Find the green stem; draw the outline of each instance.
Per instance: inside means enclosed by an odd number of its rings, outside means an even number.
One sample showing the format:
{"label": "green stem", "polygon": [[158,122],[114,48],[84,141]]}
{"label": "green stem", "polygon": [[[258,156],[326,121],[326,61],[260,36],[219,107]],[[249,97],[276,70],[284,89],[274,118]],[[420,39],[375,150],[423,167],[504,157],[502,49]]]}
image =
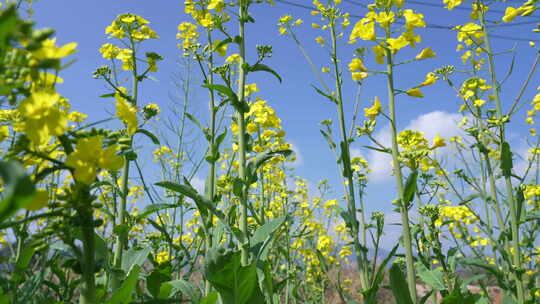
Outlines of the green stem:
{"label": "green stem", "polygon": [[[504,176],[507,198],[510,209],[512,244],[513,250],[512,254],[513,258],[513,268],[515,276],[517,299],[518,304],[523,304],[525,301],[525,293],[522,278],[522,274],[520,270],[522,268],[521,257],[521,251],[519,245],[519,239],[520,235],[519,230],[519,223],[517,211],[516,201],[514,197],[513,189],[510,176],[506,174]],[[485,22],[485,17],[483,13],[480,14],[480,19],[484,36],[485,49],[487,54],[488,59],[489,71],[493,88],[493,93],[495,98],[497,118],[500,122],[499,129],[499,135],[500,139],[499,148],[502,156],[503,150],[503,144],[505,144],[505,127],[502,121],[503,115],[499,84],[496,75],[493,52],[492,51],[491,43]]]}
{"label": "green stem", "polygon": [[[247,222],[248,205],[247,196],[248,188],[246,174],[246,138],[245,121],[243,109],[237,109],[236,118],[237,116],[238,130],[239,160],[239,177],[244,182],[240,199],[241,204],[240,208],[239,225],[244,238],[241,245],[240,243],[241,257],[241,261],[242,265],[247,265],[249,258],[248,252],[249,248],[249,234]],[[238,88],[238,100],[242,105],[245,101],[245,87],[246,75],[244,66],[246,54],[245,45],[245,25],[248,16],[247,11],[248,4],[246,0],[240,0],[239,11],[239,50],[240,54]]]}
{"label": "green stem", "polygon": [[79,304],[92,304],[97,303],[96,298],[94,269],[95,267],[95,251],[94,228],[93,215],[91,206],[83,206],[82,212],[79,212],[83,223],[82,229],[83,247],[82,259],[81,264],[83,284],[79,300]]}
{"label": "green stem", "polygon": [[[349,140],[345,120],[343,102],[341,75],[340,77],[337,55],[337,46],[335,26],[335,22],[333,20],[331,24],[332,52],[332,60],[334,67],[335,84],[337,92],[337,106],[340,132],[342,141],[341,150],[341,154],[344,174],[347,184],[345,195],[347,203],[349,216],[352,221],[352,227],[351,231],[356,254],[361,286],[364,290],[368,288],[368,282],[366,268],[367,263],[362,246],[359,237],[359,226],[361,225],[363,231],[361,235],[365,235],[365,225],[363,216],[360,217],[360,225],[358,220],[355,196],[353,175],[351,170],[350,151]],[[363,208],[360,212],[364,213]]]}
{"label": "green stem", "polygon": [[[127,231],[120,231],[117,235],[113,260],[113,268],[112,289],[114,290],[120,287],[121,282],[123,278],[123,274],[120,270],[122,264],[123,250],[127,242]],[[122,175],[121,201],[117,225],[126,225],[126,211],[128,192],[129,191],[128,186],[129,176],[130,160],[126,158]],[[139,83],[137,71],[136,56],[136,51],[133,39],[130,36],[130,44],[132,51],[133,70],[132,73],[132,87],[133,91],[132,102],[135,107],[137,105],[138,93],[138,83]],[[130,134],[130,145],[132,145],[133,136]]]}
{"label": "green stem", "polygon": [[398,157],[399,153],[397,141],[396,113],[395,104],[395,94],[393,72],[393,57],[391,50],[387,49],[387,80],[389,104],[390,124],[392,147],[392,159],[393,169],[397,187],[398,196],[402,225],[402,236],[405,249],[405,254],[407,273],[407,280],[409,291],[412,297],[413,303],[417,303],[416,286],[416,278],[414,264],[410,226],[408,212],[408,208],[403,200],[404,198],[404,191],[403,176],[400,162]]}
{"label": "green stem", "polygon": [[[209,90],[210,104],[210,139],[209,143],[210,153],[213,156],[217,154],[215,143],[216,129],[216,115],[215,96],[213,90]],[[216,163],[217,160],[211,159],[209,171],[209,195],[211,200],[214,200],[215,193]],[[210,231],[213,215],[209,215],[210,217],[208,220],[206,232],[205,246],[206,254],[208,254],[208,252],[212,246],[212,235]],[[210,49],[208,68],[209,70],[208,81],[209,85],[214,83],[213,62],[213,50]],[[209,281],[205,280],[205,285],[204,294],[208,295],[212,289]],[[208,42],[211,49],[213,44],[212,39],[211,32],[208,30]]]}

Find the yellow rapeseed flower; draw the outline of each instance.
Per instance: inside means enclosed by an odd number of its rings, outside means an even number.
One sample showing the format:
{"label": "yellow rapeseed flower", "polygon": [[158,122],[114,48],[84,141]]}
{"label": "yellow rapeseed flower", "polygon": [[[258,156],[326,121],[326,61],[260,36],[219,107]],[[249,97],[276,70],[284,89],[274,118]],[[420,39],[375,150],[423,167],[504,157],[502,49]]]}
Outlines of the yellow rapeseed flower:
{"label": "yellow rapeseed flower", "polygon": [[373,105],[369,108],[364,108],[364,115],[371,120],[375,119],[380,113],[382,108],[381,105],[380,101],[378,96],[376,96],[374,100]]}
{"label": "yellow rapeseed flower", "polygon": [[436,135],[433,141],[432,149],[436,149],[437,148],[446,146],[446,143],[444,138],[439,135]]}
{"label": "yellow rapeseed flower", "polygon": [[406,94],[409,96],[419,98],[423,98],[424,96],[422,92],[421,92],[419,88],[412,88],[408,90],[407,89]]}
{"label": "yellow rapeseed flower", "polygon": [[77,43],[72,42],[60,47],[56,46],[56,38],[51,39],[47,39],[42,42],[41,48],[31,53],[38,59],[60,59],[68,56],[76,52]]}
{"label": "yellow rapeseed flower", "polygon": [[[137,131],[138,125],[137,112],[137,108],[127,100],[124,98],[118,92],[115,94],[116,104],[116,116],[126,125],[127,131],[129,135],[133,135]],[[124,91],[124,94],[128,91],[123,88],[119,88]]]}
{"label": "yellow rapeseed flower", "polygon": [[116,145],[112,145],[104,149],[103,148],[103,140],[101,136],[94,136],[86,138],[82,138],[78,140],[74,151],[66,159],[65,164],[73,169],[74,169],[74,178],[79,182],[87,184],[91,184],[96,178],[99,169],[116,170],[120,169],[124,163],[124,157],[115,154],[119,147]]}
{"label": "yellow rapeseed flower", "polygon": [[430,58],[436,57],[436,54],[428,47],[429,48],[425,48],[414,58],[417,60],[422,60]]}
{"label": "yellow rapeseed flower", "polygon": [[351,62],[349,64],[349,71],[352,72],[357,72],[361,71],[362,72],[366,72],[367,70],[365,66],[364,65],[362,60],[358,58],[353,58]]}
{"label": "yellow rapeseed flower", "polygon": [[68,121],[67,114],[58,104],[62,97],[55,91],[50,89],[48,90],[38,91],[34,92],[19,105],[19,111],[24,120],[24,131],[32,143],[38,146],[46,144],[50,141],[51,136],[58,136],[63,134],[67,129],[67,123]]}
{"label": "yellow rapeseed flower", "polygon": [[446,8],[449,10],[451,10],[458,6],[462,4],[462,0],[443,0],[443,3],[447,5]]}

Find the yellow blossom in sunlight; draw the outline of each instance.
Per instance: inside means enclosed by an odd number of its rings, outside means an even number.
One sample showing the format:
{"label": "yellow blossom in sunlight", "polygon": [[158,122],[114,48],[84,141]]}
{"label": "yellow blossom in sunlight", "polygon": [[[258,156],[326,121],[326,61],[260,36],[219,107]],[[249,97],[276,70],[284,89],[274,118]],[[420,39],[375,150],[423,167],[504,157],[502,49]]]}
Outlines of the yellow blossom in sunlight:
{"label": "yellow blossom in sunlight", "polygon": [[197,42],[198,36],[199,38],[199,34],[197,31],[197,25],[193,24],[189,22],[183,22],[178,25],[177,31],[178,30],[176,37],[177,40],[183,40],[181,45],[183,50],[187,50],[193,47]]}
{"label": "yellow blossom in sunlight", "polygon": [[101,136],[93,136],[86,138],[82,138],[78,140],[74,152],[68,155],[65,164],[73,169],[74,169],[74,179],[82,183],[91,184],[96,178],[98,169],[117,170],[123,166],[124,162],[124,158],[116,154],[119,145],[112,145],[104,149],[103,148],[103,140]]}
{"label": "yellow blossom in sunlight", "polygon": [[245,95],[246,97],[252,95],[252,94],[261,91],[258,88],[256,83],[252,83],[254,84],[249,84],[245,85]]}
{"label": "yellow blossom in sunlight", "polygon": [[56,46],[56,38],[51,39],[47,39],[42,42],[41,48],[37,50],[32,52],[33,56],[39,59],[60,59],[68,56],[76,52],[77,43],[72,42],[60,47]]}
{"label": "yellow blossom in sunlight", "polygon": [[419,13],[415,13],[412,9],[407,9],[403,11],[403,16],[405,17],[406,21],[406,27],[408,31],[410,31],[418,27],[426,27],[426,24],[424,20],[424,15]]}
{"label": "yellow blossom in sunlight", "polygon": [[362,19],[356,23],[353,29],[349,38],[349,40],[353,41],[359,38],[363,40],[375,40],[376,36],[375,31],[375,25],[374,21],[370,18],[364,18]]}
{"label": "yellow blossom in sunlight", "polygon": [[381,27],[385,28],[389,28],[392,23],[393,23],[395,19],[395,15],[393,11],[387,12],[383,12],[385,11],[381,12],[375,17],[375,21],[381,25]]}
{"label": "yellow blossom in sunlight", "polygon": [[162,252],[157,253],[155,259],[158,264],[166,263],[175,257],[170,256],[168,252],[164,251],[160,251]]}
{"label": "yellow blossom in sunlight", "polygon": [[0,143],[9,137],[9,127],[7,125],[4,125],[0,126]]}
{"label": "yellow blossom in sunlight", "polygon": [[379,64],[384,64],[385,60],[386,52],[385,50],[382,46],[378,45],[377,45],[372,47],[372,50],[375,54],[375,61]]}
{"label": "yellow blossom in sunlight", "polygon": [[533,5],[523,5],[523,6],[516,8],[510,6],[506,8],[504,16],[502,17],[502,21],[505,22],[510,22],[515,19],[518,15],[525,16],[527,16],[533,13],[536,9],[537,8]]}
{"label": "yellow blossom in sunlight", "polygon": [[32,143],[38,146],[49,143],[51,136],[58,136],[63,134],[67,129],[67,121],[68,123],[67,113],[57,104],[60,102],[61,96],[53,90],[35,91],[19,105],[19,111],[24,120],[24,131]]}
{"label": "yellow blossom in sunlight", "polygon": [[462,4],[462,0],[443,0],[443,3],[447,5],[446,7],[448,10],[452,10],[456,7]]}
{"label": "yellow blossom in sunlight", "polygon": [[362,60],[358,58],[353,58],[351,62],[349,64],[349,71],[352,72],[359,72],[357,71],[365,72],[367,71],[366,67],[364,65]]}
{"label": "yellow blossom in sunlight", "polygon": [[364,72],[353,72],[351,75],[352,79],[356,81],[358,81],[364,79],[368,77],[368,73]]}
{"label": "yellow blossom in sunlight", "polygon": [[473,101],[473,105],[476,107],[480,107],[485,104],[486,101],[482,99],[477,99]]}
{"label": "yellow blossom in sunlight", "polygon": [[246,131],[251,134],[255,133],[256,131],[257,133],[258,127],[256,124],[252,123],[248,123],[246,127]]}
{"label": "yellow blossom in sunlight", "polygon": [[[137,108],[127,100],[118,92],[115,94],[116,104],[116,116],[123,122],[126,127],[127,131],[129,135],[133,135],[137,131],[138,125],[137,112]],[[126,95],[127,90],[124,88],[120,88]]]}
{"label": "yellow blossom in sunlight", "polygon": [[102,55],[104,59],[115,59],[118,55],[120,51],[120,48],[110,43],[106,43],[104,44],[103,44],[99,50],[99,51]]}
{"label": "yellow blossom in sunlight", "polygon": [[403,34],[397,38],[390,38],[386,39],[388,46],[392,52],[393,53],[395,53],[401,49],[407,46],[410,43]]}
{"label": "yellow blossom in sunlight", "polygon": [[241,56],[239,54],[235,53],[227,57],[225,61],[227,63],[240,63],[241,59]]}
{"label": "yellow blossom in sunlight", "polygon": [[427,86],[434,84],[438,79],[438,75],[437,77],[434,73],[431,72],[427,74],[425,80],[419,85],[420,87]]}
{"label": "yellow blossom in sunlight", "polygon": [[436,149],[437,148],[446,146],[446,143],[444,138],[439,135],[436,135],[433,141],[432,149]]}
{"label": "yellow blossom in sunlight", "polygon": [[421,92],[419,88],[414,88],[407,90],[406,93],[409,96],[419,98],[423,98],[424,96],[422,92]]}
{"label": "yellow blossom in sunlight", "polygon": [[369,108],[364,108],[364,115],[371,120],[375,119],[379,114],[381,111],[381,104],[378,96],[376,96],[374,100],[373,105]]}
{"label": "yellow blossom in sunlight", "polygon": [[330,69],[326,67],[322,67],[324,68],[321,68],[321,72],[326,73],[330,72]]}
{"label": "yellow blossom in sunlight", "polygon": [[133,57],[133,51],[130,49],[125,48],[127,49],[119,49],[116,58],[117,59],[122,61],[122,69],[128,71],[129,71],[133,70],[134,66]]}
{"label": "yellow blossom in sunlight", "polygon": [[468,23],[462,26],[456,26],[454,29],[458,31],[457,38],[459,42],[464,42],[468,47],[474,43],[476,44],[480,44],[484,41],[480,40],[484,35],[481,26],[477,24],[473,23]]}
{"label": "yellow blossom in sunlight", "polygon": [[324,45],[324,38],[321,36],[319,36],[315,38],[315,40],[318,44],[323,45]]}
{"label": "yellow blossom in sunlight", "polygon": [[225,6],[225,2],[222,0],[210,0],[208,5],[207,8],[209,10],[214,10],[218,12],[221,12]]}
{"label": "yellow blossom in sunlight", "polygon": [[337,200],[333,199],[334,200],[329,200],[325,202],[324,207],[324,208],[328,210],[329,209],[331,209],[338,206],[338,204]]}
{"label": "yellow blossom in sunlight", "polygon": [[436,57],[436,54],[428,47],[429,48],[425,48],[414,58],[417,60],[422,60],[430,58],[432,58]]}

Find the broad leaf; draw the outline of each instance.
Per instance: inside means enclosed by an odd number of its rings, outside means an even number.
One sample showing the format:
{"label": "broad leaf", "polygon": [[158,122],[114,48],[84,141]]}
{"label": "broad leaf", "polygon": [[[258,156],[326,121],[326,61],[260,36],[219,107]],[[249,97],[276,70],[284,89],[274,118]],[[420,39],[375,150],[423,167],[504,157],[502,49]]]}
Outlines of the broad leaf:
{"label": "broad leaf", "polygon": [[272,69],[266,65],[258,63],[252,66],[249,66],[248,71],[251,72],[261,71],[268,72],[274,75],[279,81],[280,82],[282,82],[282,79],[279,74]]}
{"label": "broad leaf", "polygon": [[126,304],[131,303],[133,293],[135,289],[137,281],[139,277],[140,267],[135,265],[131,270],[125,280],[122,284],[119,289],[116,290],[112,296],[105,304]]}
{"label": "broad leaf", "polygon": [[400,268],[398,264],[393,264],[390,270],[390,286],[395,299],[397,304],[413,304],[406,279]]}

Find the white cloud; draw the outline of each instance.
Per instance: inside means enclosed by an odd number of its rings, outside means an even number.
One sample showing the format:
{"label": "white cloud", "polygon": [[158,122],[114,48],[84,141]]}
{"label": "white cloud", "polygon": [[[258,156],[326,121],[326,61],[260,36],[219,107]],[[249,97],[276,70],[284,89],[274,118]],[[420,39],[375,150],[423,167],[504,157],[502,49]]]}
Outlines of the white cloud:
{"label": "white cloud", "polygon": [[291,150],[294,152],[295,160],[292,164],[295,166],[299,166],[303,165],[303,156],[300,151],[299,147],[294,143],[290,141],[289,142],[291,146]]}
{"label": "white cloud", "polygon": [[[419,117],[411,121],[404,129],[409,129],[421,131],[430,142],[435,136],[439,135],[447,139],[462,133],[457,124],[462,118],[461,114],[439,111],[435,111],[429,113],[420,115]],[[372,170],[371,179],[376,182],[382,182],[388,180],[391,176],[391,155],[375,151],[370,151],[368,157],[368,161]],[[386,146],[390,146],[391,138],[389,124],[373,136],[377,141]],[[446,147],[439,151],[446,153]]]}

